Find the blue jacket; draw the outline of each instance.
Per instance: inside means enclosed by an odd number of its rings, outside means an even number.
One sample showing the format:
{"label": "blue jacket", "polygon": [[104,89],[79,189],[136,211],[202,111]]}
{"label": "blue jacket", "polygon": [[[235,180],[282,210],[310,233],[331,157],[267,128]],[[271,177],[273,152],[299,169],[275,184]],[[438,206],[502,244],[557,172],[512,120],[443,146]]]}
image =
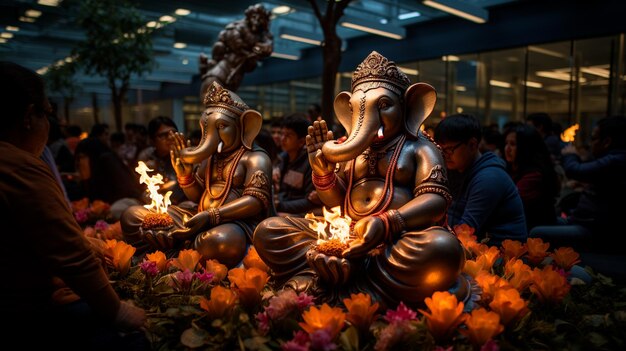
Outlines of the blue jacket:
{"label": "blue jacket", "polygon": [[450,188],[453,198],[452,202],[448,210],[448,224],[452,227],[464,223],[475,229],[475,235],[481,240],[488,236],[490,245],[499,245],[505,238],[525,242],[528,236],[523,205],[516,186],[506,171],[504,161],[491,152],[486,152],[479,157],[473,165],[463,173],[451,171],[449,175]]}
{"label": "blue jacket", "polygon": [[575,153],[562,156],[562,164],[568,178],[580,181],[588,184],[581,195],[578,205],[572,212],[570,218],[571,222],[582,225],[595,232],[620,230],[624,225],[623,217],[626,213],[626,150],[611,150],[604,156],[589,162],[581,163],[580,158]]}

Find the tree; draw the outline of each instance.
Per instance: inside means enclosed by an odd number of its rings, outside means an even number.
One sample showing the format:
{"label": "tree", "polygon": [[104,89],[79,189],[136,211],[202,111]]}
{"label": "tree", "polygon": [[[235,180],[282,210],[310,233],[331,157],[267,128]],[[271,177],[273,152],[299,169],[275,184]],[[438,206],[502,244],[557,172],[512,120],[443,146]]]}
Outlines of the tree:
{"label": "tree", "polygon": [[70,117],[69,112],[70,106],[79,90],[79,88],[74,78],[77,68],[76,64],[73,62],[59,64],[50,66],[44,76],[48,91],[52,94],[60,95],[63,99],[64,107],[64,115],[65,119],[69,124]]}
{"label": "tree", "polygon": [[133,5],[132,0],[85,0],[80,2],[77,18],[78,23],[85,31],[86,36],[85,40],[79,43],[75,51],[79,61],[85,68],[88,73],[94,73],[106,78],[108,85],[111,90],[112,100],[114,108],[115,124],[118,131],[122,131],[122,104],[128,90],[131,76],[134,74],[138,76],[151,71],[154,64],[150,30],[144,27],[145,22]]}
{"label": "tree", "polygon": [[333,112],[333,104],[335,92],[335,86],[336,78],[341,60],[341,39],[337,34],[336,27],[339,20],[343,15],[345,9],[352,0],[326,0],[326,12],[322,14],[316,0],[308,0],[310,3],[324,33],[323,54],[322,93],[322,99],[321,103],[322,111],[322,115],[331,128],[334,123]]}

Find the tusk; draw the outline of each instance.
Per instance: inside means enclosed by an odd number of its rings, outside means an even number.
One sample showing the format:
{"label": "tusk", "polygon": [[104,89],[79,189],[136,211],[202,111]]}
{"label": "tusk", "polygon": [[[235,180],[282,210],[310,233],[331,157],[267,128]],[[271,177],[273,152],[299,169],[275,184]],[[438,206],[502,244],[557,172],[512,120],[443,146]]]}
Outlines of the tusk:
{"label": "tusk", "polygon": [[377,135],[377,136],[380,140],[381,139],[384,137],[384,132],[382,124],[378,130]]}
{"label": "tusk", "polygon": [[222,151],[223,145],[224,145],[223,141],[220,141],[217,148],[217,153],[221,153]]}

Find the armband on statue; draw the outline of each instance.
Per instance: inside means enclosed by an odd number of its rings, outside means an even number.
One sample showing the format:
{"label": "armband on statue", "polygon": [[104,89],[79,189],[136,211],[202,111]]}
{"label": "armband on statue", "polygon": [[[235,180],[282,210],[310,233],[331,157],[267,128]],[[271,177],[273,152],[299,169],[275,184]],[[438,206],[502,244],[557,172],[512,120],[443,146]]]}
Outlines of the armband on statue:
{"label": "armband on statue", "polygon": [[270,182],[266,174],[259,170],[254,173],[243,191],[243,196],[247,195],[252,196],[260,200],[267,209],[270,205]]}
{"label": "armband on statue", "polygon": [[447,178],[445,170],[441,165],[435,165],[431,170],[430,174],[424,179],[420,183],[413,191],[414,198],[425,193],[433,193],[438,194],[442,196],[446,199],[447,203],[450,204],[452,197],[448,189],[447,184]]}
{"label": "armband on statue", "polygon": [[335,173],[333,172],[323,176],[319,176],[312,172],[312,181],[314,185],[318,191],[322,191],[331,189],[336,185],[337,177]]}
{"label": "armband on statue", "polygon": [[217,225],[221,223],[221,219],[219,209],[217,208],[209,208],[206,210],[209,215],[209,219],[211,227],[217,226]]}
{"label": "armband on statue", "polygon": [[191,186],[195,184],[195,178],[193,174],[194,173],[191,174],[177,177],[178,183],[181,188],[186,188]]}
{"label": "armband on statue", "polygon": [[385,241],[390,242],[394,239],[395,235],[403,232],[406,228],[406,224],[403,217],[400,214],[398,210],[389,210],[378,215],[378,217],[382,220],[385,227]]}

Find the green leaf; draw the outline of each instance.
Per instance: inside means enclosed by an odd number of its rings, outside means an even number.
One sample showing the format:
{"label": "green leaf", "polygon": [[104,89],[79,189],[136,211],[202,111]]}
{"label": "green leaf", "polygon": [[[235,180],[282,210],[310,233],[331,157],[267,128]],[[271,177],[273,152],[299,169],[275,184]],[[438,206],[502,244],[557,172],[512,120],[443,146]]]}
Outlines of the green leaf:
{"label": "green leaf", "polygon": [[350,351],[354,351],[359,350],[359,335],[358,331],[354,326],[350,326],[350,327],[340,334],[339,342],[343,350]]}

